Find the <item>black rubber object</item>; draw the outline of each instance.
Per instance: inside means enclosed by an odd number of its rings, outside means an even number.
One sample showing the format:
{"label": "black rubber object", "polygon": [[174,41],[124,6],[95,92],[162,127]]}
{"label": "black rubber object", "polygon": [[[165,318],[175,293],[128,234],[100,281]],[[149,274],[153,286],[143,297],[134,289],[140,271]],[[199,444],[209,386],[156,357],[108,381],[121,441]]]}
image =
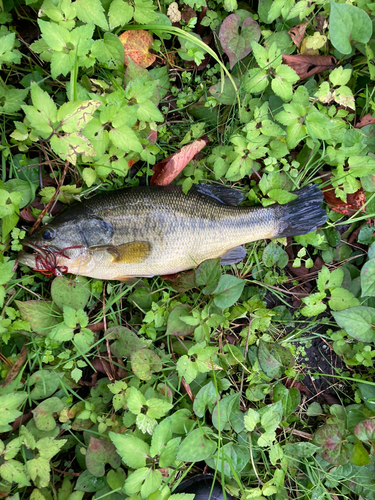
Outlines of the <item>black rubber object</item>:
{"label": "black rubber object", "polygon": [[177,487],[173,492],[173,494],[180,493],[186,493],[195,494],[194,500],[224,500],[224,498],[227,500],[236,500],[236,498],[231,495],[227,493],[225,498],[223,492],[223,488],[221,484],[216,480],[212,489],[212,484],[214,480],[214,476],[210,474],[201,474],[188,479],[180,483]]}

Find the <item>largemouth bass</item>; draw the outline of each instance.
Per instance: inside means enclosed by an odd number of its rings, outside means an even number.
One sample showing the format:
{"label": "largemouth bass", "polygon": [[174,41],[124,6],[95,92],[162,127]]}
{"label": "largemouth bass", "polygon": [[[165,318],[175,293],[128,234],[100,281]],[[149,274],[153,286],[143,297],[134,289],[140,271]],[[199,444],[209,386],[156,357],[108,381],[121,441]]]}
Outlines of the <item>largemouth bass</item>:
{"label": "largemouth bass", "polygon": [[19,261],[35,269],[51,271],[51,256],[56,268],[79,275],[108,280],[125,280],[132,277],[148,277],[171,274],[195,267],[205,260],[221,257],[224,264],[239,262],[245,257],[246,251],[241,245],[255,240],[305,234],[325,223],[327,216],[321,205],[323,194],[315,184],[295,192],[298,198],[284,205],[274,204],[266,208],[239,206],[244,196],[232,188],[203,184],[193,187],[185,196],[180,186],[127,188],[96,196],[82,203],[77,203],[58,216],[52,221],[24,240],[24,245],[34,250],[34,254],[23,253],[19,257]]}

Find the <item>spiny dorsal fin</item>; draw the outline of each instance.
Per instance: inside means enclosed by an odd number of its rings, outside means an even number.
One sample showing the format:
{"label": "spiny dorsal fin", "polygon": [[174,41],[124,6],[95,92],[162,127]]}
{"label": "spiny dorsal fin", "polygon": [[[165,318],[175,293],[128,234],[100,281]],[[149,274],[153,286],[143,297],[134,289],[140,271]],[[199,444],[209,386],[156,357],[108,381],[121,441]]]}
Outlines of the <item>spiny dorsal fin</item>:
{"label": "spiny dorsal fin", "polygon": [[198,193],[206,195],[225,205],[237,206],[243,201],[244,195],[240,192],[232,188],[216,185],[202,184],[198,184],[195,189]]}

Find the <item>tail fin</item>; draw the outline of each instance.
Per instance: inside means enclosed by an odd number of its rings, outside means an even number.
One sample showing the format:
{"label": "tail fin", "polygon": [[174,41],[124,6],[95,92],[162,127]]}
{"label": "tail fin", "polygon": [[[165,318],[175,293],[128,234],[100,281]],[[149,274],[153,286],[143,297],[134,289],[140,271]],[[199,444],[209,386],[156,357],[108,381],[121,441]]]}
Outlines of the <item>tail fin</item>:
{"label": "tail fin", "polygon": [[327,219],[327,215],[325,211],[321,206],[323,199],[323,193],[317,186],[313,184],[294,192],[298,198],[284,205],[280,206],[281,210],[280,231],[277,237],[295,236],[309,233],[325,223]]}

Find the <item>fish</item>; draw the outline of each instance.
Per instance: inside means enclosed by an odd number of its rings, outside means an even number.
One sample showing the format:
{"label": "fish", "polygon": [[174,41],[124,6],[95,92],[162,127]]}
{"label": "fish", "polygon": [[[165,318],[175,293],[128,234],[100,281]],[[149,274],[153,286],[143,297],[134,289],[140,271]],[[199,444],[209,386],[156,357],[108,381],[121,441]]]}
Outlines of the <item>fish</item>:
{"label": "fish", "polygon": [[180,186],[142,186],[120,189],[109,193],[99,194],[83,202],[77,202],[38,230],[23,240],[24,250],[19,256],[19,262],[42,272],[52,271],[56,276],[64,272],[99,279],[125,281],[134,278],[173,274],[196,267],[205,260],[220,258],[222,264],[237,263],[245,258],[246,250],[242,245],[254,241],[306,234],[324,224],[328,218],[322,206],[323,193],[314,183],[295,192],[296,198],[285,204],[275,204],[265,207],[250,207],[241,205],[244,195],[237,190],[226,186],[203,184],[194,185],[186,195]]}

